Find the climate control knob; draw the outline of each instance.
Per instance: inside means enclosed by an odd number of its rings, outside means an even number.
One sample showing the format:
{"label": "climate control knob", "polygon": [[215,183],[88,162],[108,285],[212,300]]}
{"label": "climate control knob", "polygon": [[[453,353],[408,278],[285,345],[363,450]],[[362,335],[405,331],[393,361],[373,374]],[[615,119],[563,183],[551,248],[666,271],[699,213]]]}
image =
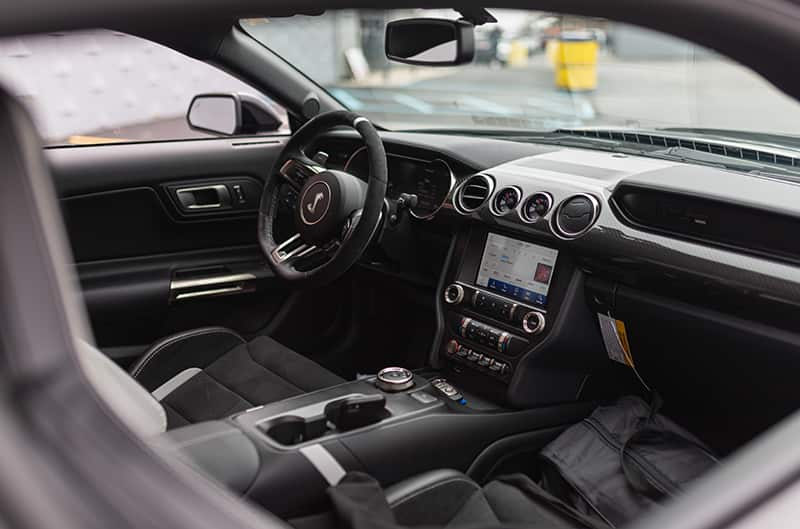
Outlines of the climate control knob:
{"label": "climate control knob", "polygon": [[522,320],[522,328],[525,333],[533,335],[539,334],[544,330],[546,323],[544,315],[537,311],[530,311],[525,314]]}
{"label": "climate control knob", "polygon": [[464,298],[465,293],[464,288],[460,285],[454,283],[447,286],[444,292],[444,299],[446,303],[451,304],[458,304],[462,302]]}

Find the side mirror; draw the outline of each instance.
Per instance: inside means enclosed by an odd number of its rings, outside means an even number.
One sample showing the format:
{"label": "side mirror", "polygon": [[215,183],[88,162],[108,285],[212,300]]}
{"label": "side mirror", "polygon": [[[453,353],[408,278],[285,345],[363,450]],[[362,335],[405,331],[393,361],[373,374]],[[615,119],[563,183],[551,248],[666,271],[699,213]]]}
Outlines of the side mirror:
{"label": "side mirror", "polygon": [[385,50],[388,59],[406,64],[434,66],[453,66],[472,62],[475,52],[474,25],[464,20],[456,20],[420,18],[393,21],[386,25]]}
{"label": "side mirror", "polygon": [[187,121],[190,128],[205,132],[224,135],[255,134],[265,132],[273,132],[279,130],[283,123],[281,116],[264,100],[253,95],[241,93],[231,93],[227,94],[201,94],[194,97],[191,102],[187,114]]}

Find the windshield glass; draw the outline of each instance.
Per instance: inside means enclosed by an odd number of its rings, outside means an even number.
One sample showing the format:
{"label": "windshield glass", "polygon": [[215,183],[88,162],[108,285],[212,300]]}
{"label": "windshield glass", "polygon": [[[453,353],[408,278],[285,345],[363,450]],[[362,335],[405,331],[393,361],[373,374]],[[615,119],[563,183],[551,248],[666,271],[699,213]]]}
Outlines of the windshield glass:
{"label": "windshield glass", "polygon": [[331,12],[318,16],[242,20],[242,26],[247,32],[325,88],[345,106],[390,129],[506,129],[544,131],[579,126],[641,128],[687,127],[796,135],[800,130],[800,105],[753,72],[709,50],[666,35],[597,18],[577,17],[530,11],[490,10],[499,22],[476,27],[476,55],[472,64],[455,67],[411,66],[387,61],[384,51],[384,28],[390,20],[415,17],[459,18],[458,14],[449,10],[360,10]]}

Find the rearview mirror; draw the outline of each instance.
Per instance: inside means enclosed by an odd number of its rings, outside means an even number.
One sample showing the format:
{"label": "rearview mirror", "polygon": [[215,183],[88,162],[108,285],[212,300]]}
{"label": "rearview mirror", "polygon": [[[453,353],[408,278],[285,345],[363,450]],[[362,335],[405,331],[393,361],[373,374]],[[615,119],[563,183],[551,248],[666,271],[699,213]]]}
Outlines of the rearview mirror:
{"label": "rearview mirror", "polygon": [[463,20],[455,20],[421,18],[392,21],[386,27],[385,49],[387,58],[394,61],[414,65],[441,66],[451,66],[473,62],[475,50],[473,24]]}
{"label": "rearview mirror", "polygon": [[201,94],[194,97],[190,104],[187,114],[187,122],[191,129],[223,135],[255,134],[265,132],[273,132],[279,130],[283,123],[282,119],[267,101],[253,95],[241,93],[230,93],[228,94]]}

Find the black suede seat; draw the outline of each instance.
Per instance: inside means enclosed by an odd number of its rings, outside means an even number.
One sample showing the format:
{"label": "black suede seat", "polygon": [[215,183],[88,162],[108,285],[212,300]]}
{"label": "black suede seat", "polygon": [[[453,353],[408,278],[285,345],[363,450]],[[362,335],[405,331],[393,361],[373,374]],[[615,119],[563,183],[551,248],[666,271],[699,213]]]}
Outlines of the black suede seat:
{"label": "black suede seat", "polygon": [[466,529],[470,527],[492,527],[499,528],[524,527],[528,529],[609,529],[604,522],[574,510],[536,484],[527,476],[519,474],[500,477],[481,486],[467,476],[455,470],[444,469],[428,472],[406,480],[384,490],[376,480],[367,474],[352,472],[346,475],[339,484],[328,490],[338,519],[343,520],[349,529],[405,529],[411,527],[421,527],[445,529]]}
{"label": "black suede seat", "polygon": [[153,345],[131,370],[131,375],[160,401],[166,411],[169,428],[207,420],[220,419],[249,408],[339,384],[346,381],[311,360],[287,348],[269,337],[262,336],[248,342],[232,330],[220,327],[207,327],[171,336]]}
{"label": "black suede seat", "polygon": [[[517,474],[493,480],[482,487],[462,473],[451,470],[439,470],[426,473],[389,488],[386,492],[386,497],[398,525],[405,526],[459,527],[472,525],[497,526],[504,524],[522,524],[531,529],[552,529],[577,526],[574,520],[565,523],[565,517],[554,498],[545,497],[545,493],[525,475]],[[587,518],[585,523],[592,528],[595,523]]]}

